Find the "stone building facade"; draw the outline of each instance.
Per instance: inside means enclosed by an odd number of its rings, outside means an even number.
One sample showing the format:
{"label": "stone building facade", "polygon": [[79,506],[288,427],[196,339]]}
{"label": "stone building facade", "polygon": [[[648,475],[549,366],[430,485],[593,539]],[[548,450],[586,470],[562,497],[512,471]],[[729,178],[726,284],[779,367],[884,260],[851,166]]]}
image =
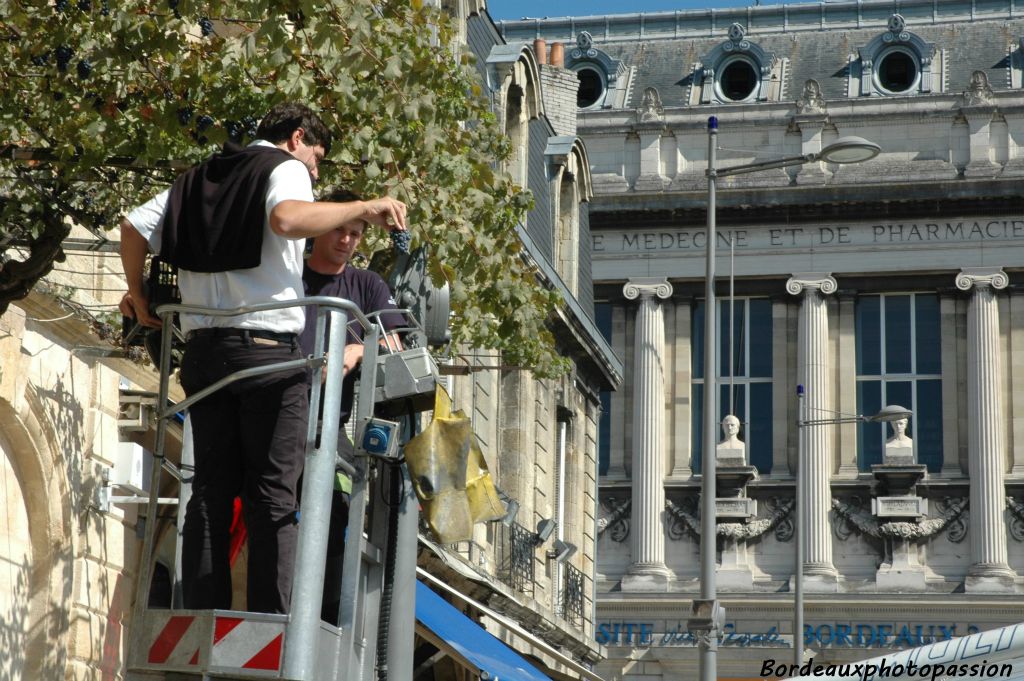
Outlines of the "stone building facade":
{"label": "stone building facade", "polygon": [[[597,321],[626,365],[623,391],[604,395],[600,465],[597,636],[610,656],[598,669],[607,679],[692,679],[699,656],[686,622],[698,586],[704,366],[704,283],[709,115],[718,118],[718,167],[817,153],[841,137],[857,135],[881,146],[878,157],[852,166],[816,161],[721,179],[718,184],[717,418],[737,416],[741,446],[718,451],[717,582],[727,616],[718,657],[720,678],[757,678],[764,660],[792,660],[795,513],[804,519],[805,643],[818,662],[851,660],[1017,622],[1024,567],[1024,296],[1024,223],[1018,189],[1024,160],[1024,20],[1012,2],[911,2],[840,2],[499,22],[506,41],[565,43],[566,65],[580,77],[578,132],[587,144],[595,192],[589,209]],[[913,411],[907,427],[857,420],[893,403]],[[795,507],[796,470],[802,470],[805,507]]]}
{"label": "stone building facade", "polygon": [[[118,411],[123,386],[148,391],[156,390],[156,376],[126,357],[110,341],[107,313],[115,309],[124,286],[116,253],[97,247],[96,252],[71,252],[27,298],[14,304],[0,319],[0,493],[4,510],[0,520],[0,677],[14,681],[41,679],[120,679],[138,558],[137,517],[135,506],[107,506],[102,499],[109,490],[108,475],[118,462],[125,416]],[[85,230],[73,232],[73,241],[95,241]]]}
{"label": "stone building facade", "polygon": [[[505,44],[484,7],[454,3],[449,9],[465,23],[463,36],[514,150],[505,170],[533,193],[535,206],[519,229],[527,256],[536,266],[542,279],[561,293],[565,303],[551,322],[561,354],[572,360],[572,371],[558,380],[539,380],[523,367],[503,366],[500,355],[481,350],[467,351],[467,375],[452,377],[453,404],[472,417],[474,431],[502,492],[519,510],[506,521],[476,525],[473,540],[443,547],[421,534],[420,565],[452,586],[455,592],[440,593],[552,679],[594,678],[590,670],[603,656],[594,625],[594,599],[600,394],[618,388],[623,366],[595,324],[590,272],[588,207],[592,189],[588,151],[576,134],[576,75],[561,64],[552,64],[543,45]],[[434,666],[434,679],[452,678],[448,660]],[[486,607],[475,608],[465,596]]]}

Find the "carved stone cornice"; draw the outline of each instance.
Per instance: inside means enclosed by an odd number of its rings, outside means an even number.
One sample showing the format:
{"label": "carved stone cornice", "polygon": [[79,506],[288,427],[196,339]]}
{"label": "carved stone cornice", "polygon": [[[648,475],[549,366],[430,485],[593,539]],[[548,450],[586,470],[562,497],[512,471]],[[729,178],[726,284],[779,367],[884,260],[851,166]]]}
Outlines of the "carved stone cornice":
{"label": "carved stone cornice", "polygon": [[815,291],[825,295],[835,293],[838,289],[838,285],[836,280],[830,273],[814,272],[806,273],[794,273],[786,284],[786,288],[787,292],[793,295],[798,295],[804,292]]}
{"label": "carved stone cornice", "polygon": [[985,267],[963,268],[956,278],[955,282],[958,289],[965,291],[975,288],[981,290],[990,287],[996,290],[1005,289],[1009,285],[1008,276],[1001,268]]}
{"label": "carved stone cornice", "polygon": [[661,278],[635,278],[628,281],[623,288],[623,293],[626,298],[630,300],[634,300],[645,297],[656,297],[660,299],[667,299],[672,295],[673,289],[672,285],[665,279]]}

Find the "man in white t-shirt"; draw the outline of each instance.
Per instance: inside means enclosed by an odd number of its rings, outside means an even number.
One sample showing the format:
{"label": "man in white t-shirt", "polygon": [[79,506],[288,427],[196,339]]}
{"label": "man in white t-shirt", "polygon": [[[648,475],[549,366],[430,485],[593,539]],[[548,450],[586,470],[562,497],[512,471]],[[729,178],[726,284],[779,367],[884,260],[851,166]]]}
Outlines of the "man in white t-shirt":
{"label": "man in white t-shirt", "polygon": [[[120,305],[123,313],[157,329],[161,321],[151,313],[143,286],[143,271],[147,252],[160,253],[164,260],[179,265],[178,284],[183,303],[225,309],[273,301],[302,299],[303,239],[330,232],[353,219],[404,231],[406,206],[391,198],[341,203],[313,202],[312,183],[318,176],[318,164],[329,150],[331,135],[319,117],[304,105],[288,103],[275,106],[260,123],[257,141],[244,149],[231,147],[180,177],[172,187],[131,212],[121,224],[121,256],[129,289]],[[241,496],[249,540],[247,606],[250,611],[285,613],[289,608],[297,532],[297,485],[302,469],[308,414],[308,384],[306,368],[240,380],[201,400],[190,408],[196,469],[184,527],[182,566],[185,608],[193,609],[230,609],[232,593],[229,558],[233,498]],[[187,342],[181,368],[181,381],[187,395],[194,394],[236,370],[303,358],[298,338],[306,320],[303,307],[232,316],[180,315]]]}

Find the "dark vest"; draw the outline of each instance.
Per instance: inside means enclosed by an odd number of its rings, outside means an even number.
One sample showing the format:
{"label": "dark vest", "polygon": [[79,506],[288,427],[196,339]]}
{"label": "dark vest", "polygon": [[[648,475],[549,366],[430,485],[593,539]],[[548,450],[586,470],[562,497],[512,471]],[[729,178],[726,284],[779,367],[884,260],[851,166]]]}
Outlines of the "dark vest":
{"label": "dark vest", "polygon": [[240,147],[229,142],[221,152],[180,175],[172,186],[164,214],[160,258],[184,270],[208,273],[258,267],[260,263],[265,214],[265,198],[270,175],[277,166],[295,157],[277,147],[257,146]]}

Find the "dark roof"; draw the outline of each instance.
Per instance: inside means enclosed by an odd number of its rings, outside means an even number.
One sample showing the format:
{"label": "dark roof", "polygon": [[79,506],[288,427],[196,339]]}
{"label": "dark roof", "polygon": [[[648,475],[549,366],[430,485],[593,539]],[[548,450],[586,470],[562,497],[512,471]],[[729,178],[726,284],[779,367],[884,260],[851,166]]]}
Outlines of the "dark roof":
{"label": "dark roof", "polygon": [[[935,45],[938,51],[931,68],[944,70],[942,93],[958,94],[967,88],[973,70],[985,71],[993,91],[1010,90],[1011,52],[1019,49],[1019,39],[1024,36],[1024,19],[1011,18],[1013,11],[1002,12],[1004,0],[976,1],[977,18],[972,19],[972,3],[937,0],[936,4],[879,2],[790,5],[783,13],[779,6],[689,12],[623,15],[498,23],[509,40],[527,40],[539,35],[548,39],[572,41],[581,30],[592,31],[594,47],[636,69],[628,107],[638,107],[646,87],[656,87],[665,106],[684,106],[695,64],[726,40],[728,27],[734,20],[749,28],[745,38],[788,62],[783,100],[792,101],[799,97],[806,79],[817,79],[827,100],[848,98],[849,58],[874,38],[886,32],[887,18],[896,10],[906,18],[906,30]],[[824,28],[811,27],[816,16]],[[932,14],[940,7],[942,16]]]}

